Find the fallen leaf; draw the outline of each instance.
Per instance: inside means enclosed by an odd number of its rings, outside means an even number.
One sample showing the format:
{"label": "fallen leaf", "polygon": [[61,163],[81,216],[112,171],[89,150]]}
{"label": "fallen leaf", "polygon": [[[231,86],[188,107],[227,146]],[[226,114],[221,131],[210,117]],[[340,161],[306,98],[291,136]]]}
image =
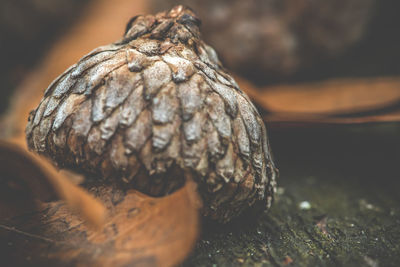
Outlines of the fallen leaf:
{"label": "fallen leaf", "polygon": [[[0,175],[0,257],[13,265],[52,265],[57,264],[95,266],[173,266],[180,262],[188,255],[197,239],[199,226],[199,210],[201,204],[194,182],[188,180],[184,187],[169,196],[158,198],[151,197],[134,190],[126,191],[113,185],[107,185],[102,181],[87,187],[101,202],[97,200],[81,188],[70,182],[64,174],[59,172],[46,160],[29,152],[15,143],[0,140]],[[103,203],[107,208],[107,219]],[[66,202],[53,200],[59,198]],[[71,212],[71,208],[80,215]]]}
{"label": "fallen leaf", "polygon": [[29,152],[18,144],[0,140],[0,172],[1,191],[3,191],[0,207],[1,214],[0,218],[13,214],[15,215],[21,211],[14,206],[19,205],[25,209],[33,209],[35,204],[31,201],[48,201],[56,199],[64,199],[70,208],[80,214],[92,225],[96,227],[101,227],[103,223],[106,212],[104,206],[81,188],[69,181],[68,177],[56,170],[51,163],[41,157]]}
{"label": "fallen leaf", "polygon": [[238,77],[237,79],[241,87],[261,109],[265,120],[272,123],[313,124],[351,124],[375,122],[381,122],[400,121],[400,78],[396,77],[359,79],[340,79],[303,84],[273,86],[266,88],[258,88],[249,82]]}
{"label": "fallen leaf", "polygon": [[316,114],[348,114],[378,109],[400,103],[400,78],[370,78],[366,79],[340,79],[303,84],[274,86],[266,88],[265,90],[255,90],[253,86],[245,85],[244,89],[254,100],[258,104],[269,111],[275,113],[298,113],[305,114],[309,113]]}
{"label": "fallen leaf", "polygon": [[320,125],[325,125],[330,124],[334,125],[339,124],[356,124],[375,123],[398,122],[400,121],[400,110],[396,110],[388,113],[376,115],[364,116],[347,116],[349,117],[333,116],[310,115],[294,114],[281,114],[277,113],[269,114],[264,114],[263,118],[273,126],[295,126]]}
{"label": "fallen leaf", "polygon": [[43,204],[40,212],[27,214],[8,220],[0,220],[0,255],[2,259],[19,266],[28,264],[49,266],[54,265],[103,266],[173,266],[181,262],[191,250],[197,238],[199,226],[198,210],[200,205],[194,182],[188,181],[184,187],[168,196],[157,198],[151,197],[134,190],[125,191],[109,185],[97,185],[91,188],[109,209],[109,215],[102,231],[96,231],[86,226],[80,218],[70,213],[68,208],[62,203],[54,202]]}

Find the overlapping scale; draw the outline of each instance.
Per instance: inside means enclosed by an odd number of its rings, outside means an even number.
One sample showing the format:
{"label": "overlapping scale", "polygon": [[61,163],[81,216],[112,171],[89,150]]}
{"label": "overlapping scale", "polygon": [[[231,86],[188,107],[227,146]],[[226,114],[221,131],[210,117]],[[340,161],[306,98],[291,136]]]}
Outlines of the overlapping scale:
{"label": "overlapping scale", "polygon": [[90,173],[95,173],[98,178],[121,182],[152,195],[161,195],[169,193],[180,185],[185,177],[192,177],[198,184],[198,188],[204,202],[204,214],[224,222],[237,215],[256,201],[266,201],[265,206],[271,205],[277,172],[271,157],[265,126],[255,108],[230,75],[222,68],[215,51],[198,38],[198,31],[192,31],[196,25],[183,25],[191,22],[176,15],[172,17],[165,13],[162,21],[156,16],[139,17],[122,41],[92,51],[55,80],[46,91],[44,98],[32,115],[26,131],[30,149],[50,157],[59,165]]}

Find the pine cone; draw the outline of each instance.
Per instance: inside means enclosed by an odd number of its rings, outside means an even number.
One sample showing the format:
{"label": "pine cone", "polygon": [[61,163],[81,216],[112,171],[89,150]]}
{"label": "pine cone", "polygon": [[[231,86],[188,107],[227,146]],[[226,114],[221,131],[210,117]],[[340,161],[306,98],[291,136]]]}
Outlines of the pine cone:
{"label": "pine cone", "polygon": [[151,195],[158,196],[169,194],[183,184],[185,178],[190,177],[197,182],[199,192],[204,202],[204,214],[222,222],[226,222],[257,201],[265,201],[265,206],[270,208],[276,184],[277,171],[272,160],[265,127],[257,110],[222,66],[214,50],[200,39],[199,27],[200,21],[192,11],[181,6],[177,6],[168,12],[135,17],[129,22],[123,39],[113,44],[97,48],[68,69],[48,87],[38,108],[31,113],[26,131],[29,148],[52,159],[59,167],[77,170],[102,178],[103,182],[120,183],[126,188],[134,188]]}

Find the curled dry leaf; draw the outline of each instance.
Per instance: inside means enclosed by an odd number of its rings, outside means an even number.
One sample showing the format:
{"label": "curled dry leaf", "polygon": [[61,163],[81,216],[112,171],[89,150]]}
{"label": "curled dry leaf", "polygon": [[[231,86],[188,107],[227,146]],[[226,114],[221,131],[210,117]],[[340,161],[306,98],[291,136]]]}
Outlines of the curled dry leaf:
{"label": "curled dry leaf", "polygon": [[264,112],[264,120],[277,123],[287,122],[314,123],[358,123],[394,121],[400,121],[400,78],[396,77],[387,77],[388,78],[341,79],[303,84],[291,85],[282,85],[273,87],[269,87],[264,90],[257,88],[246,80],[241,79],[237,79],[244,90]]}
{"label": "curled dry leaf", "polygon": [[0,257],[6,262],[12,262],[16,265],[76,266],[173,266],[181,262],[191,250],[197,238],[199,226],[198,211],[200,204],[194,183],[189,180],[183,187],[171,195],[160,198],[153,198],[133,190],[126,191],[112,186],[104,185],[96,185],[91,190],[108,206],[109,214],[107,222],[101,231],[96,231],[86,226],[81,219],[71,214],[66,206],[59,202],[53,202],[41,205],[41,211],[34,213],[30,213],[8,220],[0,219]]}
{"label": "curled dry leaf", "polygon": [[[25,150],[15,143],[0,141],[0,230],[0,257],[3,261],[17,265],[63,265],[124,266],[128,264],[144,266],[172,266],[182,261],[191,250],[197,238],[199,226],[198,211],[201,205],[193,182],[188,181],[185,186],[173,194],[163,198],[153,198],[133,190],[128,191],[105,185],[88,186],[107,208],[108,215],[106,219],[104,206],[83,190],[73,184],[44,159]],[[71,212],[71,207],[80,214],[80,217]],[[56,201],[60,195],[66,202]]]}
{"label": "curled dry leaf", "polygon": [[60,198],[66,201],[69,207],[80,214],[92,225],[99,228],[103,225],[105,216],[105,210],[104,206],[81,188],[73,184],[64,174],[59,172],[45,159],[29,152],[15,143],[3,141],[0,140],[0,173],[2,197],[1,206],[1,217],[9,217],[13,215],[17,215],[21,210],[14,205],[19,205],[23,210],[34,209],[34,201],[40,201],[45,202]]}

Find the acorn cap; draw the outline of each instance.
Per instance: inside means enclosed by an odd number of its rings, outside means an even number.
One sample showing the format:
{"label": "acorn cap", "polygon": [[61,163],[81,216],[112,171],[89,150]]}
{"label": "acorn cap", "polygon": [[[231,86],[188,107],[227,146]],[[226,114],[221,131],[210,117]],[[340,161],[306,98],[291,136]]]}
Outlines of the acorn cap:
{"label": "acorn cap", "polygon": [[198,184],[198,190],[203,199],[203,214],[222,222],[227,222],[257,201],[265,201],[265,206],[270,207],[275,189],[277,172],[271,157],[265,126],[255,107],[222,66],[215,51],[201,40],[199,29],[200,21],[191,10],[182,6],[177,6],[169,11],[151,15],[134,17],[128,24],[124,38],[113,44],[97,48],[68,69],[49,86],[39,106],[31,113],[26,131],[29,148],[52,159],[60,167],[78,170],[106,183],[120,183],[127,188],[134,188],[154,196],[166,195],[177,189],[190,177]]}

